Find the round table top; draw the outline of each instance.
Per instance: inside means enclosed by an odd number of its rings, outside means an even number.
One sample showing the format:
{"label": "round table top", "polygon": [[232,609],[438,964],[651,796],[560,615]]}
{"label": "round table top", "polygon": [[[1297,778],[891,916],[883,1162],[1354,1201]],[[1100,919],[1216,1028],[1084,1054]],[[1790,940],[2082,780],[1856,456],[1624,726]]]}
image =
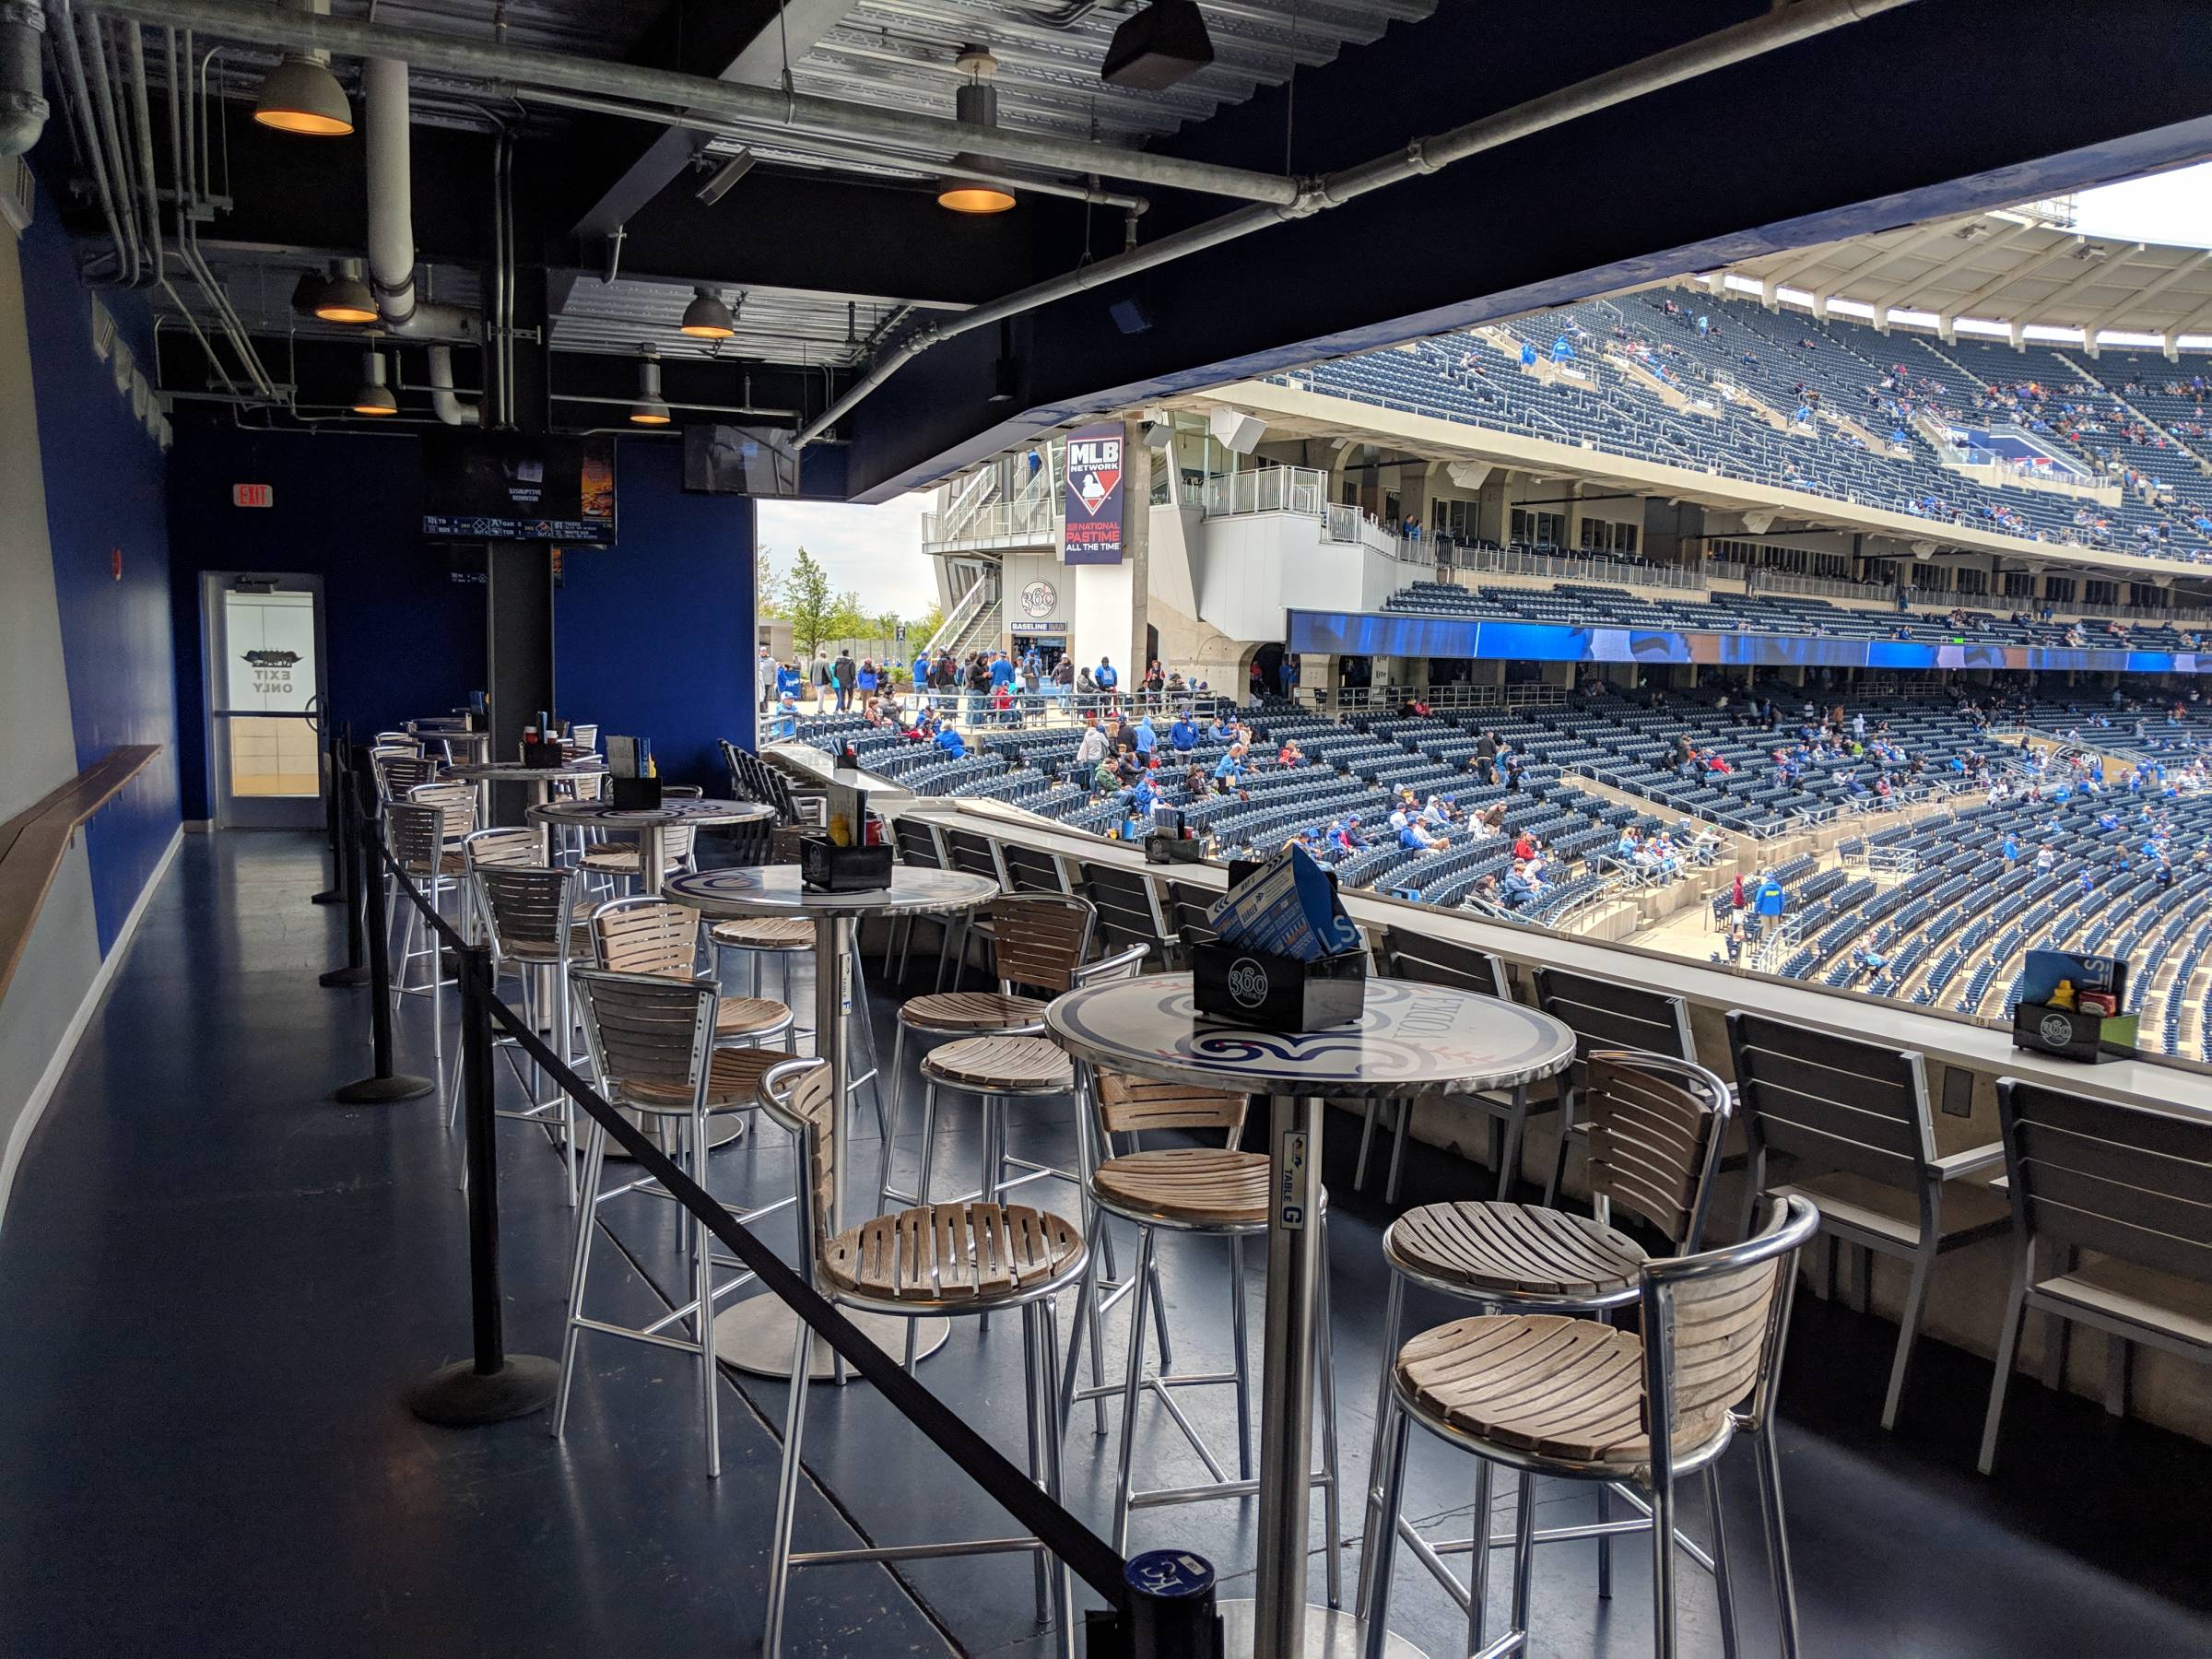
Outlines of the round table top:
{"label": "round table top", "polygon": [[548,780],[566,777],[600,775],[606,770],[605,761],[595,757],[589,760],[573,761],[559,767],[529,767],[517,760],[488,761],[455,765],[445,769],[450,775],[472,780],[508,781]]}
{"label": "round table top", "polygon": [[665,882],[661,896],[665,900],[694,908],[712,917],[840,916],[951,913],[971,909],[998,895],[1000,887],[988,877],[895,864],[891,887],[854,891],[822,891],[803,887],[797,865],[715,869],[684,875]]}
{"label": "round table top", "polygon": [[438,732],[441,735],[470,731],[469,717],[465,715],[453,715],[425,718],[408,723],[409,729],[424,732]]}
{"label": "round table top", "polygon": [[1393,1098],[1428,1092],[1467,1092],[1509,1088],[1563,1072],[1575,1059],[1575,1036],[1563,1023],[1531,1008],[1478,994],[1408,981],[1378,978],[1368,981],[1364,1012],[1357,1022],[1307,1033],[1285,1033],[1197,1023],[1190,973],[1170,973],[1116,982],[1070,993],[1049,1005],[1048,1031],[1069,1053],[1091,1064],[1147,1078],[1255,1094]]}
{"label": "round table top", "polygon": [[[658,808],[618,808],[609,801],[554,801],[527,807],[525,817],[530,820],[596,826],[618,830],[654,825],[687,824],[709,826],[758,821],[775,817],[775,808],[764,803],[678,796],[665,798]],[[568,775],[564,772],[547,772],[548,776]]]}

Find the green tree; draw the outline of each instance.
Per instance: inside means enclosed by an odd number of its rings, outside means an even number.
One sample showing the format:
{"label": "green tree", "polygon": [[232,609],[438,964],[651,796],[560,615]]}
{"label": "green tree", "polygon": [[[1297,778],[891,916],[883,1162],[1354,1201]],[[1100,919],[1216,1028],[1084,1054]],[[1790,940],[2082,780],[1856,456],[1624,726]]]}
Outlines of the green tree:
{"label": "green tree", "polygon": [[774,567],[770,550],[764,547],[758,550],[756,559],[756,602],[758,618],[764,620],[781,619],[783,579]]}
{"label": "green tree", "polygon": [[794,644],[806,655],[817,655],[824,643],[839,636],[838,613],[846,596],[833,594],[827,571],[803,546],[798,548],[791,570],[780,584],[780,604],[782,614],[793,625]]}
{"label": "green tree", "polygon": [[926,644],[943,624],[942,607],[933,600],[920,616],[909,621],[907,642],[910,655]]}
{"label": "green tree", "polygon": [[846,590],[837,594],[831,604],[829,637],[834,640],[865,640],[874,635],[875,618],[863,607],[857,591]]}

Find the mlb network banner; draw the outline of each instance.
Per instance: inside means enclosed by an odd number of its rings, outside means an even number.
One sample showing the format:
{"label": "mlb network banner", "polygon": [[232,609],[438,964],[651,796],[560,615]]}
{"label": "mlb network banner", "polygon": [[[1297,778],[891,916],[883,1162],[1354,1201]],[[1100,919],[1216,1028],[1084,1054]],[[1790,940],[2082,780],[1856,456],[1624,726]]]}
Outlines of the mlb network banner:
{"label": "mlb network banner", "polygon": [[1064,556],[1066,564],[1119,564],[1124,549],[1124,426],[1117,422],[1080,428],[1071,433],[1066,444]]}
{"label": "mlb network banner", "polygon": [[2089,648],[2054,648],[1996,644],[1963,639],[1941,641],[1695,632],[1366,614],[1320,613],[1290,609],[1288,647],[1294,653],[1531,661],[1865,667],[1901,669],[2018,669],[2135,673],[2212,674],[2212,653],[2178,653]]}

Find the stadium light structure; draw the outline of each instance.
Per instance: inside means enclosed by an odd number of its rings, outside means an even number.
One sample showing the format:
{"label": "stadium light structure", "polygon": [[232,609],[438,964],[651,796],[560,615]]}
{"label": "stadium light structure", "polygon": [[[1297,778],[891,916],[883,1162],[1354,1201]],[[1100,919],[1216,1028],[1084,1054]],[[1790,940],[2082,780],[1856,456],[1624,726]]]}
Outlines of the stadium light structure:
{"label": "stadium light structure", "polygon": [[254,104],[254,123],[280,132],[311,136],[344,136],[354,133],[354,123],[348,99],[330,68],[325,55],[319,53],[288,54],[265,79]]}
{"label": "stadium light structure", "polygon": [[361,275],[361,262],[353,258],[335,262],[329,277],[320,285],[312,304],[312,314],[321,321],[356,326],[376,323],[380,317],[378,306]]}
{"label": "stadium light structure", "polygon": [[736,332],[734,310],[708,287],[695,288],[693,300],[688,304],[679,325],[679,332],[688,336],[719,341],[733,337]]}

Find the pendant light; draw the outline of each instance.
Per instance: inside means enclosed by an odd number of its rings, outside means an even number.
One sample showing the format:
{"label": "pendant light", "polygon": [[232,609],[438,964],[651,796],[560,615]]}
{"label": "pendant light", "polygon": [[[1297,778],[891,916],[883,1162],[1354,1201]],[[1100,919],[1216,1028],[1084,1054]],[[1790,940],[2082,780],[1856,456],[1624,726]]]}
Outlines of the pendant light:
{"label": "pendant light", "polygon": [[264,81],[253,110],[255,123],[281,132],[309,136],[344,136],[354,132],[354,122],[347,95],[333,73],[324,53],[288,53]]}
{"label": "pendant light", "polygon": [[694,297],[686,309],[679,328],[680,333],[692,337],[717,340],[728,339],[735,335],[735,317],[731,308],[709,288],[700,287],[694,289]]}
{"label": "pendant light", "polygon": [[351,325],[364,325],[379,321],[379,307],[362,277],[359,259],[344,259],[333,263],[330,279],[324,284],[312,306],[313,314],[322,321]]}
{"label": "pendant light", "polygon": [[672,420],[672,412],[661,394],[661,365],[657,357],[647,351],[640,362],[638,398],[629,408],[629,420],[633,424],[649,427],[667,426]]}
{"label": "pendant light", "polygon": [[377,418],[392,416],[399,412],[396,398],[387,384],[385,358],[381,351],[371,349],[363,354],[363,382],[354,394],[350,412],[359,416]]}
{"label": "pendant light", "polygon": [[[995,128],[997,112],[995,88],[990,82],[997,68],[997,60],[986,48],[971,47],[962,52],[955,66],[969,78],[956,89],[956,119],[977,128]],[[1018,200],[1013,192],[1004,184],[982,179],[944,176],[937,181],[937,202],[950,211],[970,215],[990,215],[1011,209]],[[956,155],[955,165],[960,166],[969,158]]]}

